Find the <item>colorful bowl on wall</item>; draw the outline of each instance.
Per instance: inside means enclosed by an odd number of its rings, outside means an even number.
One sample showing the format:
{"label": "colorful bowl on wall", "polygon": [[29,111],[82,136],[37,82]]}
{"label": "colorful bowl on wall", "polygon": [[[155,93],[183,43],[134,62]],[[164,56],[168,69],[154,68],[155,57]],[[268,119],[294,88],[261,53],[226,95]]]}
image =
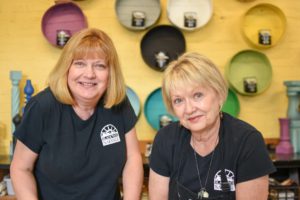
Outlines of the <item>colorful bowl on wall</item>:
{"label": "colorful bowl on wall", "polygon": [[80,7],[76,4],[70,1],[58,1],[56,4],[48,9],[43,16],[42,21],[42,31],[47,40],[52,44],[58,47],[63,47],[64,45],[71,36],[78,31],[87,27],[87,22],[85,17]]}
{"label": "colorful bowl on wall", "polygon": [[168,0],[167,5],[167,12],[169,21],[176,26],[181,29],[190,31],[198,29],[202,27],[208,23],[212,16],[213,12],[213,8],[212,1],[210,0],[188,0],[190,1],[182,0]]}
{"label": "colorful bowl on wall", "polygon": [[181,54],[185,52],[186,45],[184,36],[181,31],[177,28],[173,26],[167,25],[159,25],[149,30],[143,37],[141,43],[141,51],[142,57],[146,64],[152,68],[159,71],[164,71],[168,63],[174,60]]}
{"label": "colorful bowl on wall", "polygon": [[241,24],[243,34],[248,42],[255,47],[260,48],[269,48],[275,46],[283,36],[286,28],[286,18],[284,14],[281,9],[271,4],[263,3],[262,4],[258,4],[248,10],[245,14],[242,21],[242,26]]}
{"label": "colorful bowl on wall", "polygon": [[257,95],[263,92],[270,86],[272,79],[272,69],[271,64],[269,60],[266,55],[260,52],[252,50],[244,50],[234,55],[226,69],[225,73],[231,87],[239,93],[243,95],[248,95],[250,96]]}
{"label": "colorful bowl on wall", "polygon": [[150,94],[147,98],[145,103],[144,110],[145,116],[147,121],[151,126],[153,129],[158,130],[160,127],[160,121],[162,117],[163,116],[167,116],[173,121],[177,121],[177,118],[168,113],[164,104],[162,95],[161,88],[158,88],[153,91]]}
{"label": "colorful bowl on wall", "polygon": [[141,115],[140,114],[140,111],[141,107],[139,98],[138,96],[133,89],[127,86],[126,88],[126,92],[127,96],[136,115],[137,116]]}
{"label": "colorful bowl on wall", "polygon": [[223,103],[222,111],[227,113],[235,117],[237,117],[240,111],[240,104],[238,98],[236,94],[233,89],[228,89],[228,95],[226,100],[224,104]]}
{"label": "colorful bowl on wall", "polygon": [[115,5],[115,11],[117,15],[117,17],[120,23],[127,28],[131,30],[143,30],[155,24],[158,20],[160,16],[161,12],[161,8],[160,1],[158,0],[149,0],[145,1],[141,0],[116,0]]}

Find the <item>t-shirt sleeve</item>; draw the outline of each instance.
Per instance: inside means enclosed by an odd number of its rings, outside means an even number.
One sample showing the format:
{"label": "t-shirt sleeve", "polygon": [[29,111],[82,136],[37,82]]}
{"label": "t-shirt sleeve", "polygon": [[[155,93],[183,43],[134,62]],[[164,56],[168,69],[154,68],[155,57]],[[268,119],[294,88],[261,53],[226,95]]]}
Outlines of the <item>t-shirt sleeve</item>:
{"label": "t-shirt sleeve", "polygon": [[137,116],[136,115],[128,98],[126,97],[125,101],[123,103],[123,118],[125,122],[124,125],[125,123],[124,129],[125,127],[124,132],[126,133],[132,129],[135,125],[137,120]]}
{"label": "t-shirt sleeve", "polygon": [[263,176],[267,175],[276,171],[276,169],[272,162],[270,158],[263,138],[260,132],[256,131],[252,131],[247,137],[244,147],[241,152],[238,163],[237,172],[237,183],[238,183],[254,179]]}
{"label": "t-shirt sleeve", "polygon": [[[154,140],[151,153],[150,156],[149,165],[152,170],[158,174],[162,175],[163,176],[170,177],[170,168],[171,150],[167,142],[166,138],[162,137],[164,136],[162,132],[159,131],[155,137]],[[169,157],[168,155],[169,153]]]}
{"label": "t-shirt sleeve", "polygon": [[36,100],[32,99],[26,104],[26,105],[22,118],[21,122],[14,132],[14,136],[24,144],[35,153],[39,153],[43,143],[42,135],[43,125],[42,115],[42,111],[39,104]]}

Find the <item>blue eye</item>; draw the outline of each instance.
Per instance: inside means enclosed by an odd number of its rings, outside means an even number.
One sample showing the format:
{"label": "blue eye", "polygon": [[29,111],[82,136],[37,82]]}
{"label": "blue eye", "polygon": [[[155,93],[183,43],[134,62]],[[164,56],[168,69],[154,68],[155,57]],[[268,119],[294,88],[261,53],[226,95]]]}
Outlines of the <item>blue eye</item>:
{"label": "blue eye", "polygon": [[78,67],[84,67],[85,65],[86,64],[82,61],[74,61],[73,64],[74,65]]}
{"label": "blue eye", "polygon": [[175,104],[179,104],[183,101],[181,100],[183,99],[177,98],[173,100],[173,103]]}
{"label": "blue eye", "polygon": [[105,69],[106,67],[106,65],[102,64],[95,64],[95,66],[94,64],[95,68],[100,69]]}
{"label": "blue eye", "polygon": [[203,95],[202,93],[198,92],[194,94],[194,98],[196,99],[200,99]]}

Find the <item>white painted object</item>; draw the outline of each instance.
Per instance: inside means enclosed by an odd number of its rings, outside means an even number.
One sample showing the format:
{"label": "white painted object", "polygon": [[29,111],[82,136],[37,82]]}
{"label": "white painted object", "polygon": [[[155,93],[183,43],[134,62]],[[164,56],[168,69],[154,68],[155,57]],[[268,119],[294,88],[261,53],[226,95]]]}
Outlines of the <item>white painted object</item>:
{"label": "white painted object", "polygon": [[[122,25],[131,30],[144,30],[153,25],[157,22],[160,16],[161,12],[161,7],[160,0],[116,0],[115,6],[115,10],[118,20]],[[140,25],[135,26],[133,22],[136,16],[142,17]]]}
{"label": "white painted object", "polygon": [[4,181],[6,185],[7,190],[7,194],[10,195],[15,195],[15,193],[13,189],[12,182],[10,176],[8,176],[8,175],[4,177]]}
{"label": "white painted object", "polygon": [[[200,28],[206,25],[210,20],[212,16],[213,12],[213,5],[212,0],[168,0],[167,5],[167,13],[169,21],[176,26],[181,29],[184,30],[192,31]],[[191,25],[191,23],[187,23],[187,20],[191,20],[195,22],[195,26]]]}

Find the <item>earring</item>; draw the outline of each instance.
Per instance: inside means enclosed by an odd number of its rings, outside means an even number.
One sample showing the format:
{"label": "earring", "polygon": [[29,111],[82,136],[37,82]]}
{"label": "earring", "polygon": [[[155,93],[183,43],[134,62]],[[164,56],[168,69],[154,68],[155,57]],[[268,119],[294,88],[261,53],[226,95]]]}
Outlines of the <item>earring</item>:
{"label": "earring", "polygon": [[223,117],[222,106],[220,106],[219,113],[220,118],[222,119]]}
{"label": "earring", "polygon": [[223,117],[223,112],[221,111],[219,112],[220,118],[221,120]]}

